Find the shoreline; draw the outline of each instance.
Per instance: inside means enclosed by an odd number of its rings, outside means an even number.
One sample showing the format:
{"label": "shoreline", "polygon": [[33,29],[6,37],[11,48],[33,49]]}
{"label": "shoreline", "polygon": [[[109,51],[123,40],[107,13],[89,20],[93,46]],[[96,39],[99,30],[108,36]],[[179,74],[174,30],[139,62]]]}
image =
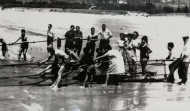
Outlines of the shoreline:
{"label": "shoreline", "polygon": [[[40,8],[24,7],[13,7],[9,8],[1,9],[3,10],[16,9],[16,11],[22,11],[24,12],[28,10],[36,11],[41,12],[58,12],[62,13],[60,12],[67,13],[77,13],[86,14],[103,15],[109,15],[116,16],[120,15],[127,16],[141,16],[148,17],[153,16],[151,17],[158,16],[181,16],[190,17],[190,13],[163,13],[153,14],[149,14],[145,12],[139,11],[134,11],[118,10],[102,10],[92,9],[94,10],[86,9],[70,9],[54,8]],[[1,8],[3,7],[1,6],[0,6]]]}

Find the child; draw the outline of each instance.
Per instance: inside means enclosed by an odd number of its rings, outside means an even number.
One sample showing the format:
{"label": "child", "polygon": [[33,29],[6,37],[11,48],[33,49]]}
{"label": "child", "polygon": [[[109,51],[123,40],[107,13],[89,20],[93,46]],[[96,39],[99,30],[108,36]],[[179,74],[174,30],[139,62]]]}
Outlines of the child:
{"label": "child", "polygon": [[153,51],[149,48],[148,43],[148,37],[147,36],[143,36],[141,39],[141,43],[139,47],[140,51],[140,59],[142,70],[142,76],[146,75],[145,74],[145,70],[147,63],[149,59],[149,54]]}
{"label": "child", "polygon": [[168,47],[169,54],[168,55],[166,58],[167,59],[171,59],[172,51],[172,50],[174,47],[174,43],[173,42],[169,42],[167,47]]}

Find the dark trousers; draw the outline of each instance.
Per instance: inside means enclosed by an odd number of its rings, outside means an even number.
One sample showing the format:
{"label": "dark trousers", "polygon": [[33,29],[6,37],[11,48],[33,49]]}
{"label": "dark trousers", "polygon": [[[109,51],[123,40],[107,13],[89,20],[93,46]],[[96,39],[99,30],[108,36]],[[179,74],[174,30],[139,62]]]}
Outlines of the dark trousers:
{"label": "dark trousers", "polygon": [[66,52],[66,50],[67,48],[73,50],[75,48],[74,43],[74,41],[73,41],[69,40],[71,41],[66,41],[65,44],[65,52],[67,53],[69,52]]}
{"label": "dark trousers", "polygon": [[108,46],[110,42],[110,40],[107,40],[101,39],[103,40],[100,40],[99,48],[101,49],[105,49],[107,45]]}
{"label": "dark trousers", "polygon": [[82,47],[83,42],[80,38],[79,40],[76,40],[74,46],[75,44],[75,48],[74,48],[76,53],[77,53],[78,56],[80,56],[80,54]]}
{"label": "dark trousers", "polygon": [[189,66],[189,62],[181,62],[178,69],[179,78],[183,80],[180,82],[186,83],[187,81],[188,70]]}
{"label": "dark trousers", "polygon": [[141,63],[142,71],[142,75],[145,75],[146,74],[145,70],[147,65],[148,59],[146,58],[141,58],[140,63]]}
{"label": "dark trousers", "polygon": [[169,65],[170,75],[169,73],[168,79],[173,81],[174,79],[174,73],[179,66],[180,66],[181,62],[181,61],[182,60],[178,59],[176,60]]}
{"label": "dark trousers", "polygon": [[89,53],[94,57],[95,48],[96,44],[93,42],[88,42],[86,45],[86,47]]}

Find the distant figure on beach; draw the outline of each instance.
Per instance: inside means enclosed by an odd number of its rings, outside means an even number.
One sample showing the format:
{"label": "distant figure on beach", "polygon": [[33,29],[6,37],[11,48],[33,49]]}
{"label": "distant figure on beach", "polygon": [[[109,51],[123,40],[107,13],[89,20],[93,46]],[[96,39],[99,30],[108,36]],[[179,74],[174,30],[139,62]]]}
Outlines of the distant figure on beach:
{"label": "distant figure on beach", "polygon": [[19,39],[12,43],[12,45],[16,43],[20,40],[22,41],[21,46],[19,51],[18,60],[20,60],[21,56],[22,52],[23,53],[24,61],[26,61],[26,55],[29,45],[28,40],[27,42],[27,37],[25,35],[25,29],[22,29],[21,32],[21,37],[19,37]]}
{"label": "distant figure on beach", "polygon": [[141,39],[141,43],[139,47],[140,51],[140,59],[142,70],[142,76],[144,76],[146,74],[145,69],[147,65],[147,63],[149,59],[149,54],[153,51],[149,48],[148,41],[148,37],[147,36],[143,36]]}
{"label": "distant figure on beach", "polygon": [[94,57],[94,55],[96,44],[95,42],[98,40],[95,40],[99,38],[98,37],[95,33],[95,29],[93,26],[91,29],[91,33],[89,33],[87,38],[88,40],[86,45],[87,51],[92,55],[90,56]]}
{"label": "distant figure on beach", "polygon": [[[54,50],[53,46],[49,45],[47,49],[49,50],[50,54],[47,58],[39,63],[39,65],[44,64],[46,62],[50,61],[53,57],[54,55],[54,63],[56,64],[60,64],[60,68],[58,72],[58,76],[56,80],[52,86],[51,84],[51,88],[56,91],[58,90],[58,86],[60,82],[62,77],[65,70],[69,70],[67,69],[71,66],[69,65],[70,63],[70,58],[75,59],[77,58],[79,62],[79,57],[73,57],[77,55],[74,55],[70,56],[70,49],[67,50],[68,54],[67,54],[62,50],[56,49],[58,50]],[[61,63],[58,62],[61,60]]]}
{"label": "distant figure on beach", "polygon": [[54,38],[54,34],[52,30],[52,24],[50,24],[48,25],[47,36],[47,46],[52,45],[53,47]]}
{"label": "distant figure on beach", "polygon": [[172,51],[174,47],[174,43],[173,42],[169,42],[167,46],[169,53],[167,57],[165,58],[167,59],[171,59],[172,53]]}
{"label": "distant figure on beach", "polygon": [[72,25],[70,26],[70,30],[65,33],[65,39],[66,37],[65,46],[65,51],[67,54],[66,50],[67,48],[73,50],[74,50],[75,46],[74,47],[75,41],[74,42],[75,34],[75,30],[74,32],[75,27],[76,26]]}
{"label": "distant figure on beach", "polygon": [[168,82],[174,83],[175,80],[174,75],[175,70],[178,68],[179,79],[180,77],[181,81],[177,84],[181,85],[182,84],[186,84],[187,80],[187,75],[189,66],[190,58],[190,47],[189,36],[184,36],[186,37],[182,37],[184,42],[184,44],[182,52],[180,58],[179,58],[169,65],[170,73],[168,77]]}
{"label": "distant figure on beach", "polygon": [[80,55],[80,53],[82,48],[83,40],[82,41],[83,35],[82,31],[80,31],[80,27],[78,26],[76,26],[75,37],[75,48],[76,52],[78,55],[79,57]]}
{"label": "distant figure on beach", "polygon": [[2,56],[5,57],[6,57],[6,53],[8,52],[8,48],[6,43],[3,38],[0,38],[0,42],[2,45],[2,50],[1,48],[2,52]]}
{"label": "distant figure on beach", "polygon": [[99,30],[97,34],[99,37],[99,34],[101,39],[100,42],[99,47],[101,50],[105,48],[105,47],[109,45],[110,41],[110,37],[111,39],[112,37],[113,36],[111,31],[108,29],[107,30],[105,23],[104,25],[103,23],[102,28],[100,31]]}

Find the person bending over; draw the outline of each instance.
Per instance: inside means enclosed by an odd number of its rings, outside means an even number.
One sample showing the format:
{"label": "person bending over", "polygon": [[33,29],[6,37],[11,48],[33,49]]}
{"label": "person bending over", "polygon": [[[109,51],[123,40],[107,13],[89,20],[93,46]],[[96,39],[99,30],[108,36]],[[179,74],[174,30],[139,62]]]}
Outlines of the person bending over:
{"label": "person bending over", "polygon": [[50,51],[50,55],[44,60],[39,63],[39,65],[44,64],[46,62],[50,61],[52,57],[53,58],[54,56],[54,63],[58,64],[59,62],[60,61],[61,61],[60,66],[60,68],[58,72],[58,76],[56,80],[52,86],[51,84],[51,88],[54,90],[58,90],[58,86],[61,80],[62,76],[63,72],[64,74],[65,68],[66,70],[69,66],[68,65],[70,62],[70,58],[71,56],[74,60],[79,57],[73,57],[76,56],[71,54],[69,48],[67,51],[73,56],[68,55],[62,50],[54,50],[52,45],[49,45],[48,48],[49,53]]}
{"label": "person bending over", "polygon": [[[107,51],[105,54],[94,59],[94,60],[98,60],[104,58],[104,57],[108,57],[110,59],[106,62],[109,62],[109,64],[107,72],[105,84],[104,86],[107,86],[108,84],[108,82],[110,75],[114,75],[123,74],[125,73],[125,70],[123,58],[120,52],[116,50],[112,50],[111,47],[112,46],[107,47],[108,50]],[[87,70],[87,74],[85,75],[90,76],[92,76],[90,77],[94,76],[94,74],[100,73],[99,66],[95,65],[90,65],[92,66],[89,66]],[[86,80],[84,83],[84,86],[86,86]]]}

